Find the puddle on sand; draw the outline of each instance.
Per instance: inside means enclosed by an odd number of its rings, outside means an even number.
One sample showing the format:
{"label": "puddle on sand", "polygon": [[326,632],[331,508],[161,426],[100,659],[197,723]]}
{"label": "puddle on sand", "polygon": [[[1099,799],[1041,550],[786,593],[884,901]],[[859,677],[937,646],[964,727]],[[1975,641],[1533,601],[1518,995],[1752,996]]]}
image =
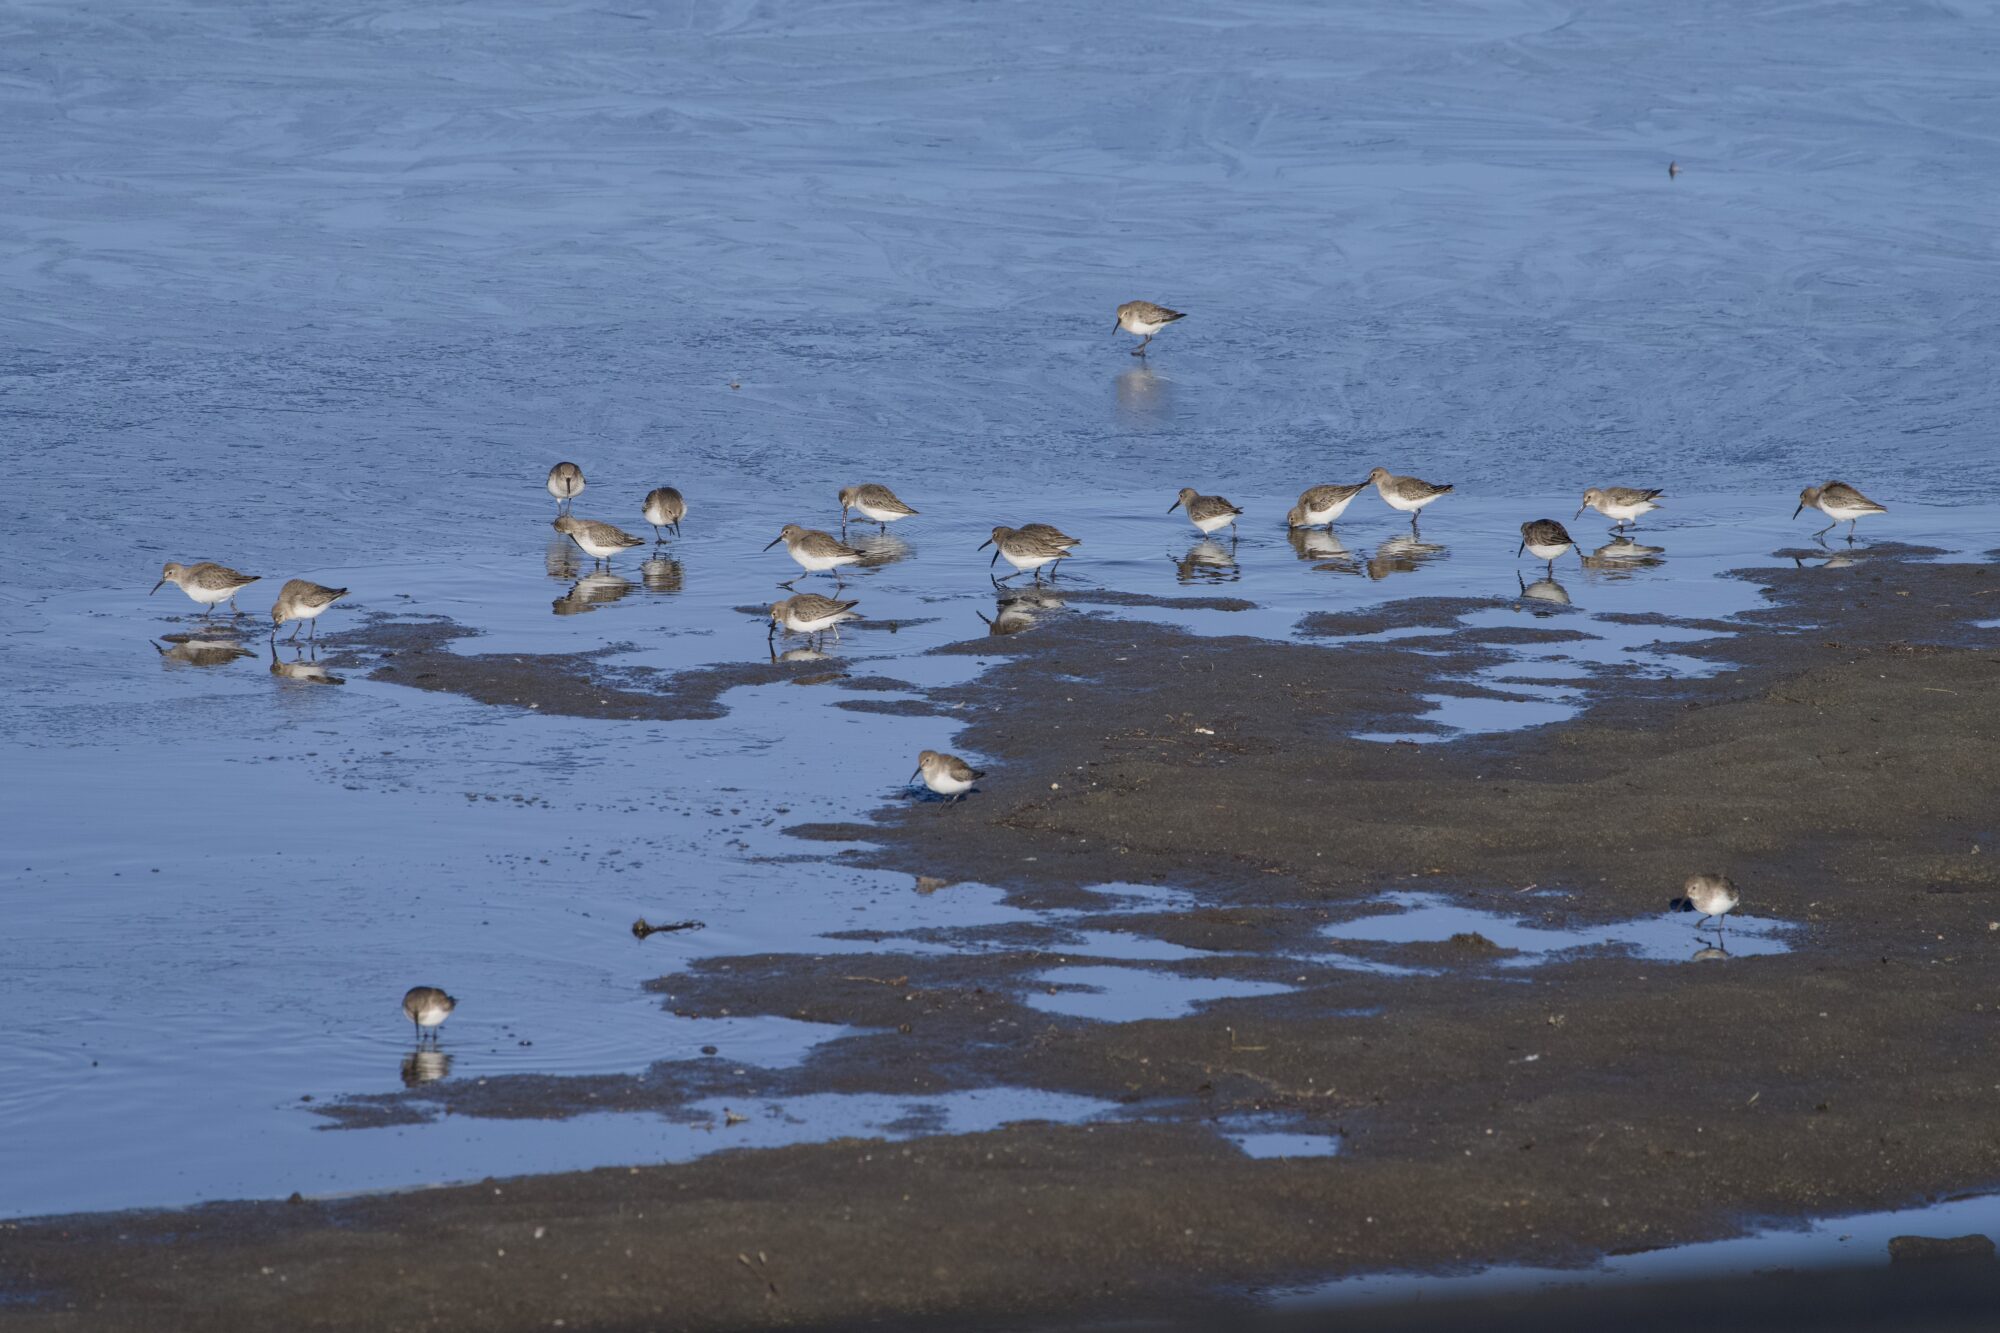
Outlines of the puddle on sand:
{"label": "puddle on sand", "polygon": [[1214,1124],[1216,1130],[1250,1157],[1257,1159],[1335,1156],[1342,1149],[1342,1137],[1336,1133],[1302,1129],[1295,1117],[1256,1113],[1221,1116]]}
{"label": "puddle on sand", "polygon": [[1188,977],[1168,970],[1099,966],[1071,966],[1046,970],[1030,979],[1035,988],[1026,995],[1026,1004],[1046,1012],[1106,1022],[1128,1022],[1179,1017],[1212,1000],[1284,993],[1292,988],[1281,984],[1234,979]]}
{"label": "puddle on sand", "polygon": [[1397,910],[1374,913],[1325,926],[1322,933],[1336,940],[1370,943],[1405,944],[1442,942],[1462,934],[1476,934],[1515,954],[1496,960],[1503,967],[1530,967],[1580,951],[1618,951],[1641,959],[1664,961],[1706,961],[1789,952],[1784,936],[1789,924],[1732,912],[1723,927],[1695,928],[1696,914],[1673,912],[1612,923],[1559,928],[1530,924],[1521,917],[1463,905],[1437,893],[1391,892],[1374,901]]}
{"label": "puddle on sand", "polygon": [[1888,1241],[1897,1236],[1952,1237],[1978,1233],[2000,1241],[2000,1195],[1987,1195],[1916,1207],[1761,1228],[1745,1236],[1606,1257],[1586,1268],[1496,1267],[1459,1273],[1387,1273],[1358,1276],[1266,1293],[1270,1302],[1284,1307],[1421,1300],[1428,1302],[1592,1284],[1649,1282],[1751,1276],[1768,1271],[1846,1267],[1888,1263]]}

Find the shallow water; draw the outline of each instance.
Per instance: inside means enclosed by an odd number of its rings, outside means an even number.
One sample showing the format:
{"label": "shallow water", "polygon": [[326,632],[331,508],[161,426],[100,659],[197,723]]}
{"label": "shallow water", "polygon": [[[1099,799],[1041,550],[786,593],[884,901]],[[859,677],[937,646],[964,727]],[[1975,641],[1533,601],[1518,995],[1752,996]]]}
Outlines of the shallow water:
{"label": "shallow water", "polygon": [[1732,1277],[1787,1270],[1858,1267],[1888,1262],[1888,1240],[1901,1235],[1952,1237],[1976,1233],[2000,1237],[2000,1195],[1983,1195],[1878,1212],[1789,1224],[1758,1225],[1742,1236],[1606,1257],[1584,1268],[1545,1268],[1500,1266],[1454,1274],[1381,1273],[1272,1293],[1280,1305],[1317,1305],[1473,1298],[1483,1295],[1599,1283],[1629,1283]]}
{"label": "shallow water", "polygon": [[[83,0],[10,10],[0,69],[0,173],[17,205],[0,224],[0,445],[13,469],[7,543],[37,574],[0,590],[8,1040],[0,1048],[0,1211],[12,1214],[401,1185],[671,1154],[654,1117],[327,1132],[305,1102],[403,1087],[411,1048],[396,1002],[410,983],[443,984],[462,1000],[441,1038],[451,1077],[627,1071],[714,1047],[740,1065],[791,1065],[838,1031],[775,1019],[678,1019],[639,985],[705,955],[940,948],[830,936],[1033,920],[975,885],[927,896],[781,835],[788,823],[857,818],[896,798],[918,748],[951,744],[950,719],[853,711],[841,670],[929,687],[970,679],[986,661],[924,650],[1076,613],[1171,622],[1202,634],[1293,635],[1302,616],[1421,594],[1482,598],[1462,627],[1545,624],[1588,637],[1523,649],[1437,698],[1422,740],[1570,717],[1593,677],[1713,669],[1675,650],[1700,631],[1606,621],[1608,612],[1723,618],[1761,603],[1732,567],[1790,568],[1800,548],[1837,578],[1866,576],[1867,545],[1820,554],[1789,516],[1798,487],[1836,473],[1893,506],[1863,532],[1971,555],[2000,533],[1989,245],[2000,137],[1984,49],[2000,19],[1929,9],[1637,19],[1547,5],[1271,7],[1227,18],[1195,5],[1029,15],[887,4],[355,9],[324,0],[241,8]],[[246,609],[292,575],[353,589],[319,624],[331,636],[373,613],[446,615],[480,632],[460,652],[612,651],[612,661],[672,668],[767,659],[759,605],[789,566],[762,546],[785,520],[832,525],[837,485],[885,480],[922,511],[848,588],[863,603],[821,682],[734,689],[719,720],[668,724],[545,718],[372,681],[336,648],[241,655],[171,587],[146,598],[163,559],[215,558],[262,575]],[[1085,538],[1059,586],[1249,601],[1238,611],[999,601],[977,545],[992,523],[1052,521]],[[690,496],[683,539],[596,576],[550,538],[546,468],[567,456],[591,478],[576,510],[638,529],[643,492],[670,483]],[[1584,484],[1667,485],[1642,544],[1558,562],[1554,589],[1515,548],[1524,518],[1569,518]],[[1459,486],[1410,527],[1365,495],[1328,539],[1291,540],[1278,523],[1298,488],[1380,464]],[[1138,293],[1193,311],[1137,363],[1103,316]],[[1246,506],[1240,541],[1202,541],[1166,504],[1188,483]],[[703,920],[705,930],[632,940],[636,917]]]}

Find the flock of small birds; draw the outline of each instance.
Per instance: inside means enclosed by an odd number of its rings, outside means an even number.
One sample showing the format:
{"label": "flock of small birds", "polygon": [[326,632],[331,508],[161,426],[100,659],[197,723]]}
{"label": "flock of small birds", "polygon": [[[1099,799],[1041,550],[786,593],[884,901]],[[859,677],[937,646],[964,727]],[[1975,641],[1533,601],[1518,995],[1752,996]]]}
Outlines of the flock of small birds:
{"label": "flock of small birds", "polygon": [[[920,513],[883,484],[867,483],[840,489],[841,536],[788,523],[764,549],[782,544],[801,572],[778,586],[788,589],[807,573],[833,572],[864,560],[865,553],[845,542],[850,514],[886,528]],[[1377,466],[1359,483],[1314,485],[1305,489],[1285,517],[1291,530],[1329,529],[1370,485],[1391,509],[1408,514],[1414,532],[1422,509],[1453,492],[1454,486],[1396,474]],[[588,487],[583,470],[565,460],[550,469],[545,486],[558,505],[552,526],[591,559],[605,563],[647,541],[610,523],[574,516],[574,500]],[[994,548],[989,567],[1004,558],[1018,574],[1030,574],[1038,585],[1083,543],[1045,522],[996,527],[978,549]],[[838,635],[841,624],[857,618],[858,601],[797,592],[769,606],[770,637],[781,629],[804,636]],[[236,616],[235,595],[260,579],[213,562],[166,563],[152,593],[171,581],[209,614],[226,601]],[[308,626],[315,640],[317,618],[349,591],[295,578],[284,583],[271,610],[273,645],[285,623],[296,622],[291,639]],[[1803,489],[1793,519],[1810,507],[1832,520],[1815,538],[1847,522],[1852,543],[1858,519],[1887,511],[1851,485],[1835,480]],[[1659,507],[1662,489],[1609,486],[1587,488],[1574,518],[1592,510],[1612,520],[1619,534]],[[948,803],[960,802],[986,774],[956,755],[925,749],[911,778]],[[1697,928],[1712,920],[1718,923],[1740,902],[1734,887],[1724,875],[1691,875],[1673,907],[1703,913]],[[1235,526],[1245,511],[1225,498],[1188,487],[1181,490],[1166,512],[1180,511],[1205,536]],[[1149,301],[1129,301],[1117,307],[1115,328],[1141,336],[1131,353],[1142,357],[1158,332],[1186,315]],[[427,1029],[432,1039],[458,1002],[439,987],[417,986],[404,995],[403,1010],[423,1042]],[[1523,523],[1518,551],[1549,563],[1579,547],[1561,521],[1543,517]],[[669,532],[678,539],[689,507],[680,490],[664,486],[648,491],[640,511],[659,545]]]}

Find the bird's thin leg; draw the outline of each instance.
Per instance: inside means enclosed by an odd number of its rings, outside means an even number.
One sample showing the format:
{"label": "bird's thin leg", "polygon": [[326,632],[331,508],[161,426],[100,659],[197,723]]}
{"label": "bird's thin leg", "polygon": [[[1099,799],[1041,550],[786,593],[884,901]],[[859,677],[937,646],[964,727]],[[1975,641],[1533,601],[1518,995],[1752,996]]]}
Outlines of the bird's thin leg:
{"label": "bird's thin leg", "polygon": [[305,621],[300,621],[295,623],[295,628],[293,634],[287,638],[287,642],[292,642],[296,640],[299,630],[304,627]]}
{"label": "bird's thin leg", "polygon": [[1858,519],[1850,520],[1850,532],[1847,539],[1850,544],[1856,540],[1856,532],[1858,525]]}
{"label": "bird's thin leg", "polygon": [[1836,521],[1824,528],[1812,534],[1816,538],[1822,537],[1825,533],[1831,531],[1838,526]]}
{"label": "bird's thin leg", "polygon": [[1131,355],[1138,356],[1143,356],[1149,343],[1152,341],[1153,335],[1146,335],[1143,340],[1137,347],[1132,350]]}

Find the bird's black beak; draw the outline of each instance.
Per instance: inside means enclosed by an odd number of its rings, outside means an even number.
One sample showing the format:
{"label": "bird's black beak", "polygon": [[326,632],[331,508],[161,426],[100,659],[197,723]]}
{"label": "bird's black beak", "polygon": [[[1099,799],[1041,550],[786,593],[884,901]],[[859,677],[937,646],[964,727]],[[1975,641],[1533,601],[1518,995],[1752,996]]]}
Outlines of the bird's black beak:
{"label": "bird's black beak", "polygon": [[921,765],[920,767],[912,772],[908,781],[915,782],[921,773]]}
{"label": "bird's black beak", "polygon": [[1802,501],[1797,507],[1793,516],[1794,521],[1802,511],[1804,506]]}
{"label": "bird's black beak", "polygon": [[989,569],[993,568],[997,563],[1000,553],[996,547],[994,554],[989,560]]}
{"label": "bird's black beak", "polygon": [[762,549],[767,551],[784,540],[782,534]]}
{"label": "bird's black beak", "polygon": [[1579,509],[1573,517],[1573,521],[1580,519],[1582,515],[1588,507],[1587,505],[1579,508]]}
{"label": "bird's black beak", "polygon": [[164,586],[167,580],[163,577],[148,594],[150,596],[158,591],[160,587]]}
{"label": "bird's black beak", "polygon": [[1121,326],[1121,321],[1114,321],[1114,327],[1113,329],[1114,333],[1118,332]]}
{"label": "bird's black beak", "polygon": [[984,549],[988,546],[994,545],[993,539],[989,537],[990,538],[983,542],[975,549]]}
{"label": "bird's black beak", "polygon": [[1177,498],[1173,504],[1169,506],[1168,513],[1172,512],[1181,506],[1181,500]]}
{"label": "bird's black beak", "polygon": [[1525,551],[1525,537],[1517,549],[1517,557]]}

